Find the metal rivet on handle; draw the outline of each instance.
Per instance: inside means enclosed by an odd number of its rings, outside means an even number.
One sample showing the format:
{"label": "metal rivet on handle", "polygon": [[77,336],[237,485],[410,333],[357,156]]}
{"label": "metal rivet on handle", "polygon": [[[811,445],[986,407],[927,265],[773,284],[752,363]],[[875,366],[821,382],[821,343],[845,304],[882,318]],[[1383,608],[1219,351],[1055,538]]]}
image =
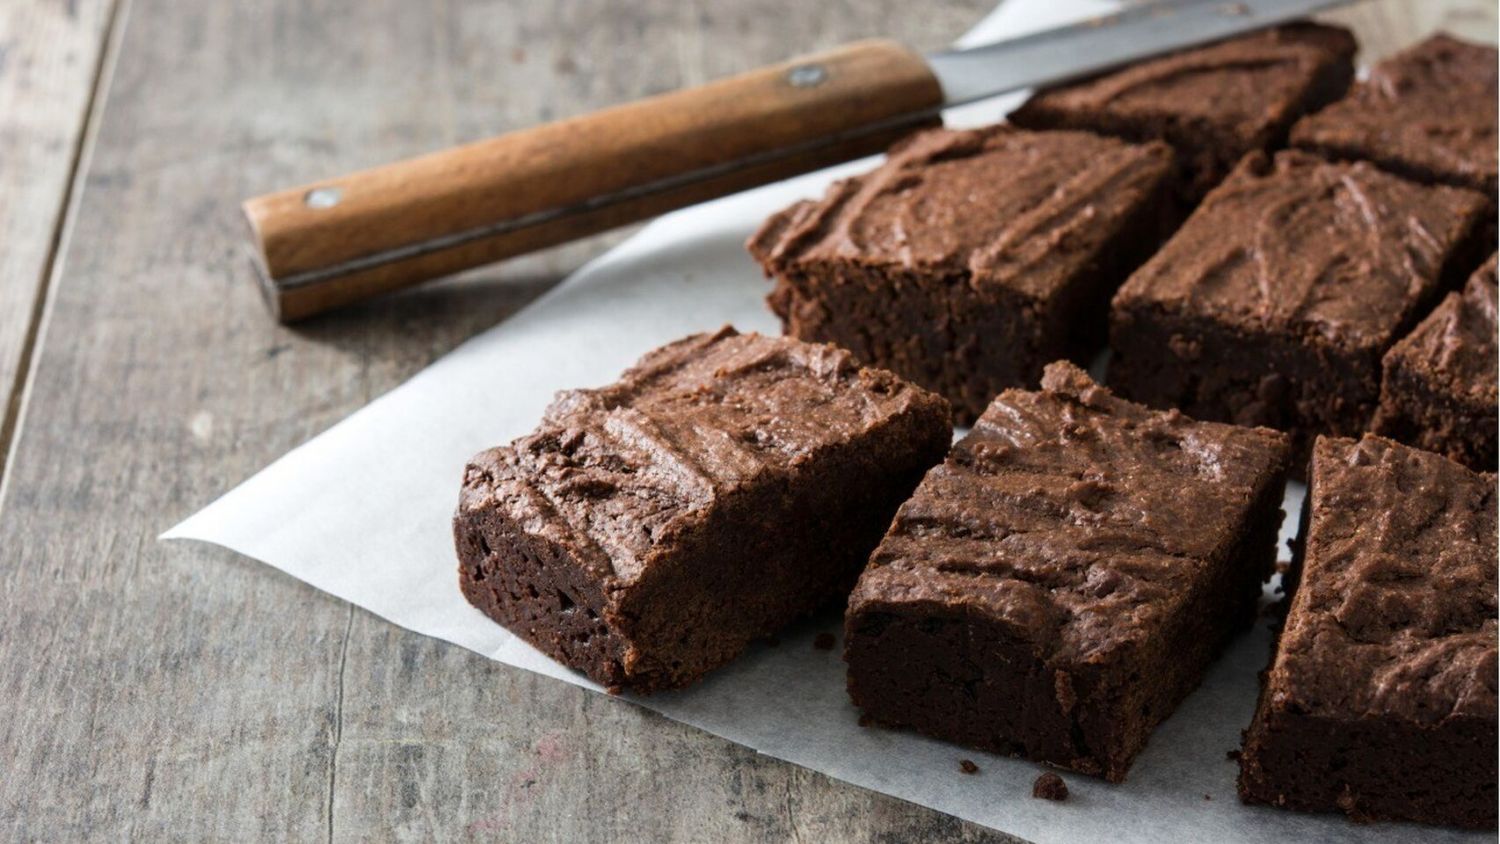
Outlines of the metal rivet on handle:
{"label": "metal rivet on handle", "polygon": [[794,66],[787,74],[787,82],[794,87],[801,88],[807,88],[814,87],[826,81],[829,75],[823,66],[816,64]]}
{"label": "metal rivet on handle", "polygon": [[307,207],[315,209],[325,209],[335,206],[340,202],[342,195],[341,187],[321,187],[308,191],[304,197],[304,202]]}

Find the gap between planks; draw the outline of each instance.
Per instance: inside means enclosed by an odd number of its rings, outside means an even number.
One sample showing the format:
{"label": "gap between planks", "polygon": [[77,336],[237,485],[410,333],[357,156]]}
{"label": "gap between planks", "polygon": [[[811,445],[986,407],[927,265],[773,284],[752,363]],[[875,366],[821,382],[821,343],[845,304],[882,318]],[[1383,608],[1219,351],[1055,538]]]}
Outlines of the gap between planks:
{"label": "gap between planks", "polygon": [[80,175],[87,172],[87,163],[93,148],[101,114],[107,100],[106,92],[119,54],[119,47],[130,0],[114,0],[109,4],[104,31],[96,56],[88,94],[83,107],[82,123],[69,156],[68,171],[62,187],[63,199],[55,219],[37,281],[37,290],[26,324],[12,383],[8,387],[4,413],[0,420],[0,508],[6,500],[14,445],[18,437],[31,384],[35,350],[38,346],[56,275],[61,269],[60,259],[82,188]]}

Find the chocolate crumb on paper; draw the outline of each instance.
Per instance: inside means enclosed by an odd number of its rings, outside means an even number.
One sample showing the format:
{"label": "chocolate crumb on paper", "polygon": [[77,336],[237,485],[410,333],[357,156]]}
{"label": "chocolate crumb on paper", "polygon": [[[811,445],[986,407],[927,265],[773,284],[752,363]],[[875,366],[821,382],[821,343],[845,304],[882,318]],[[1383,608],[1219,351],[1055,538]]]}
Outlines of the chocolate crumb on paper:
{"label": "chocolate crumb on paper", "polygon": [[1065,782],[1058,774],[1050,772],[1044,772],[1038,776],[1034,783],[1032,793],[1034,798],[1056,801],[1062,801],[1068,798],[1069,792]]}
{"label": "chocolate crumb on paper", "polygon": [[963,773],[971,775],[976,773],[980,770],[976,763],[968,759],[964,759],[960,761],[959,766]]}

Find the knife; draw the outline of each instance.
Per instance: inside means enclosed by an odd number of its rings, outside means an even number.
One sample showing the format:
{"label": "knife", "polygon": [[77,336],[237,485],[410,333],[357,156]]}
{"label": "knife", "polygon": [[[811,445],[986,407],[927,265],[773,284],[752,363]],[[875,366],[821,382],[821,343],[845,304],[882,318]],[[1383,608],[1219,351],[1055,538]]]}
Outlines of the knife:
{"label": "knife", "polygon": [[882,151],[906,133],[940,123],[939,110],[1010,91],[1066,81],[1151,56],[1292,20],[1351,0],[1157,0],[1036,34],[983,46],[921,56],[890,40],[866,40],[703,85],[511,133],[428,155],[257,197],[242,204],[254,237],[257,274],[274,315],[286,323],[427,280],[600,232],[695,203]]}

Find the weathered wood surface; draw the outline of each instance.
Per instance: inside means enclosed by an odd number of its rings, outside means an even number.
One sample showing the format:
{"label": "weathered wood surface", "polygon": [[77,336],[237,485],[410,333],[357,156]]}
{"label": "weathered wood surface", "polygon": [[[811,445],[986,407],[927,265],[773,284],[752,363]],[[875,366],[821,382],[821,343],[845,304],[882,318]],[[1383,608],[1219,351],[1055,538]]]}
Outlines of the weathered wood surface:
{"label": "weathered wood surface", "polygon": [[74,2],[22,2],[0,3],[0,470],[19,410],[19,378],[23,376],[52,259],[89,110],[91,96],[101,63],[113,0],[78,0]]}
{"label": "weathered wood surface", "polygon": [[[0,492],[0,836],[16,840],[104,838],[638,840],[1004,840],[1003,836],[755,754],[642,710],[403,631],[253,562],[204,547],[156,543],[157,532],[517,308],[615,238],[595,239],[286,330],[265,316],[250,276],[236,204],[245,196],[685,84],[870,34],[898,34],[918,48],[938,45],[983,13],[984,0],[942,4],[875,2],[613,3],[601,0],[406,3],[402,0],[203,4],[123,0],[117,65],[98,95],[103,103],[31,362],[32,377],[11,466]],[[1342,13],[1377,56],[1440,25],[1471,37],[1495,39],[1495,3],[1390,1]],[[49,194],[25,209],[45,214],[62,200]]]}

